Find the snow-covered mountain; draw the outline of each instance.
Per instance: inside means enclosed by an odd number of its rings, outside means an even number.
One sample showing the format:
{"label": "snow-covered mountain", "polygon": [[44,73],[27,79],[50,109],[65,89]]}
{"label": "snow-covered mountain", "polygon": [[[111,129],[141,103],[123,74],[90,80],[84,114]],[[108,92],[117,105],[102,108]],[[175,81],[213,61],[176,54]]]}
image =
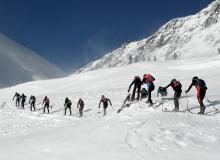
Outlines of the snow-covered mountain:
{"label": "snow-covered mountain", "polygon": [[19,44],[2,34],[0,34],[0,84],[0,88],[17,84],[29,81],[42,79],[46,79],[59,77],[64,75],[62,71],[61,71],[56,67],[48,62],[44,59],[31,50]]}
{"label": "snow-covered mountain", "polygon": [[212,56],[220,54],[220,0],[216,0],[207,7],[198,13],[197,14],[181,18],[176,18],[170,21],[161,27],[156,33],[149,37],[140,41],[130,42],[124,44],[119,48],[114,50],[98,60],[90,63],[84,67],[77,71],[82,72],[87,71],[110,67],[121,66],[142,61],[160,61],[176,59],[183,59],[197,57]]}

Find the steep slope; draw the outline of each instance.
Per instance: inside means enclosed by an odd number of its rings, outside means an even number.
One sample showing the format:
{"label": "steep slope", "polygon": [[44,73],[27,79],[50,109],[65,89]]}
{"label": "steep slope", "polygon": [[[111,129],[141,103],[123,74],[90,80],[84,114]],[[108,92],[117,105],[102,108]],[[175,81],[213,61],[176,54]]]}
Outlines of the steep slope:
{"label": "steep slope", "polygon": [[[149,62],[150,66],[145,63],[138,63],[127,66],[111,68],[72,75],[65,78],[50,80],[30,82],[13,87],[0,90],[0,157],[4,160],[55,160],[65,160],[69,159],[86,160],[155,160],[184,160],[188,159],[199,160],[219,160],[220,152],[220,95],[219,91],[220,87],[220,78],[219,74],[220,64],[220,56],[215,57],[185,60],[181,60],[159,63]],[[205,100],[206,110],[207,115],[188,114],[187,109],[187,100],[191,111],[195,113],[199,111],[199,109],[194,86],[189,93],[187,98],[183,92],[180,102],[180,108],[181,112],[176,113],[162,112],[162,108],[174,109],[172,88],[168,88],[168,96],[164,98],[164,103],[160,106],[161,98],[156,96],[156,89],[152,95],[154,106],[149,108],[145,101],[134,104],[124,110],[119,114],[115,112],[120,108],[127,93],[128,86],[132,80],[134,75],[142,75],[147,71],[154,74],[156,79],[155,83],[156,87],[167,85],[173,77],[177,78],[183,85],[183,91],[189,86],[192,76],[197,75],[206,81],[208,87],[207,96],[219,110],[217,113],[210,104]],[[36,95],[37,101],[37,112],[30,112],[29,105],[25,105],[25,110],[15,108],[12,98],[15,91],[24,92],[27,96]],[[107,107],[107,116],[103,117],[98,108],[100,97],[103,94],[112,100],[113,107]],[[64,106],[63,106],[65,97],[69,97],[73,103],[72,109],[74,116],[63,117]],[[41,101],[46,94],[50,99],[52,107],[50,115],[43,115]],[[83,98],[85,105],[84,118],[77,118],[76,104],[79,97]]]}
{"label": "steep slope", "polygon": [[216,0],[207,7],[198,13],[194,15],[186,17],[173,19],[163,26],[154,34],[148,38],[144,39],[140,41],[130,42],[124,44],[119,48],[109,53],[102,58],[96,61],[90,63],[84,67],[79,70],[78,72],[88,71],[97,69],[110,67],[121,66],[142,61],[153,61],[155,60],[160,61],[178,59],[183,59],[195,57],[207,57],[217,55],[220,50],[220,0]]}
{"label": "steep slope", "polygon": [[0,88],[17,84],[29,81],[42,79],[46,79],[59,77],[64,75],[62,71],[61,71],[53,65],[48,62],[29,49],[21,45],[10,39],[2,34],[0,34],[0,77],[1,75],[0,82]]}

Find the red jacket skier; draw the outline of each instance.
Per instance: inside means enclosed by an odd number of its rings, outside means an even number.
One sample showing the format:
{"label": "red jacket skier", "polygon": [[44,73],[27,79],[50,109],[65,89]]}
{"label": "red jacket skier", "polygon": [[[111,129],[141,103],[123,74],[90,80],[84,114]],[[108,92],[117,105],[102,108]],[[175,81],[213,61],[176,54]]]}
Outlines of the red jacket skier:
{"label": "red jacket skier", "polygon": [[206,108],[203,102],[203,100],[206,94],[206,90],[207,90],[206,84],[204,80],[200,79],[197,76],[193,77],[192,82],[188,89],[189,90],[184,91],[187,93],[189,92],[193,85],[194,86],[196,87],[197,94],[197,98],[200,105],[200,112],[197,113],[200,114],[204,114],[205,108]]}

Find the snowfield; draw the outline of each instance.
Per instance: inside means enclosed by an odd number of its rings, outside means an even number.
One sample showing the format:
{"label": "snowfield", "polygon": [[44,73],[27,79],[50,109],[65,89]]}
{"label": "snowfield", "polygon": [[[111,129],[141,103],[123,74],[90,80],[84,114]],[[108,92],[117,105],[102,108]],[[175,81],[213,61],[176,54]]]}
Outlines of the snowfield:
{"label": "snowfield", "polygon": [[[188,159],[199,160],[219,160],[220,154],[220,95],[219,91],[220,87],[220,56],[209,58],[198,58],[194,59],[163,62],[152,62],[132,64],[128,66],[99,70],[78,74],[74,74],[66,78],[31,82],[0,90],[0,150],[1,160],[35,160],[64,160],[68,159],[87,160],[147,160],[184,160]],[[204,101],[207,106],[206,115],[199,115],[186,112],[187,108],[187,99],[184,91],[180,103],[180,112],[163,112],[161,108],[173,109],[173,92],[171,88],[168,90],[168,94],[162,106],[160,97],[156,97],[156,91],[153,92],[154,107],[148,107],[145,101],[135,103],[118,114],[117,111],[121,106],[126,95],[128,87],[135,75],[142,75],[145,73],[150,73],[154,75],[156,88],[167,85],[171,79],[176,78],[183,84],[183,91],[189,87],[192,77],[196,75],[205,80],[208,88],[207,92],[207,96],[219,111],[215,111],[211,105],[206,100]],[[15,108],[12,99],[15,92],[25,93],[28,97],[33,94],[37,99],[37,112],[30,112],[27,104],[25,110]],[[111,99],[114,108],[108,107],[106,118],[99,113],[98,104],[102,94]],[[195,87],[189,93],[188,101],[191,112],[196,113],[200,110],[196,97]],[[53,106],[50,115],[43,115],[41,102],[46,94],[49,97]],[[66,96],[72,99],[73,105],[73,116],[63,116],[64,100]],[[77,118],[76,105],[79,96],[85,101],[85,110],[83,118]]]}

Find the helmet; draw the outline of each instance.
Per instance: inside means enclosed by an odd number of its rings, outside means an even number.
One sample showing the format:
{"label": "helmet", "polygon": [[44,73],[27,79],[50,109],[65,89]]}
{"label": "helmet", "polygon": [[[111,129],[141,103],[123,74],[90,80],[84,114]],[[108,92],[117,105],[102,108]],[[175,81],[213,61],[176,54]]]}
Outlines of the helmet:
{"label": "helmet", "polygon": [[196,77],[195,75],[192,80],[193,81],[197,81],[198,79],[197,75]]}
{"label": "helmet", "polygon": [[139,76],[134,76],[134,79],[139,78]]}
{"label": "helmet", "polygon": [[172,83],[176,81],[176,79],[172,79],[171,82]]}
{"label": "helmet", "polygon": [[103,94],[101,97],[102,99],[106,97],[104,96]]}

